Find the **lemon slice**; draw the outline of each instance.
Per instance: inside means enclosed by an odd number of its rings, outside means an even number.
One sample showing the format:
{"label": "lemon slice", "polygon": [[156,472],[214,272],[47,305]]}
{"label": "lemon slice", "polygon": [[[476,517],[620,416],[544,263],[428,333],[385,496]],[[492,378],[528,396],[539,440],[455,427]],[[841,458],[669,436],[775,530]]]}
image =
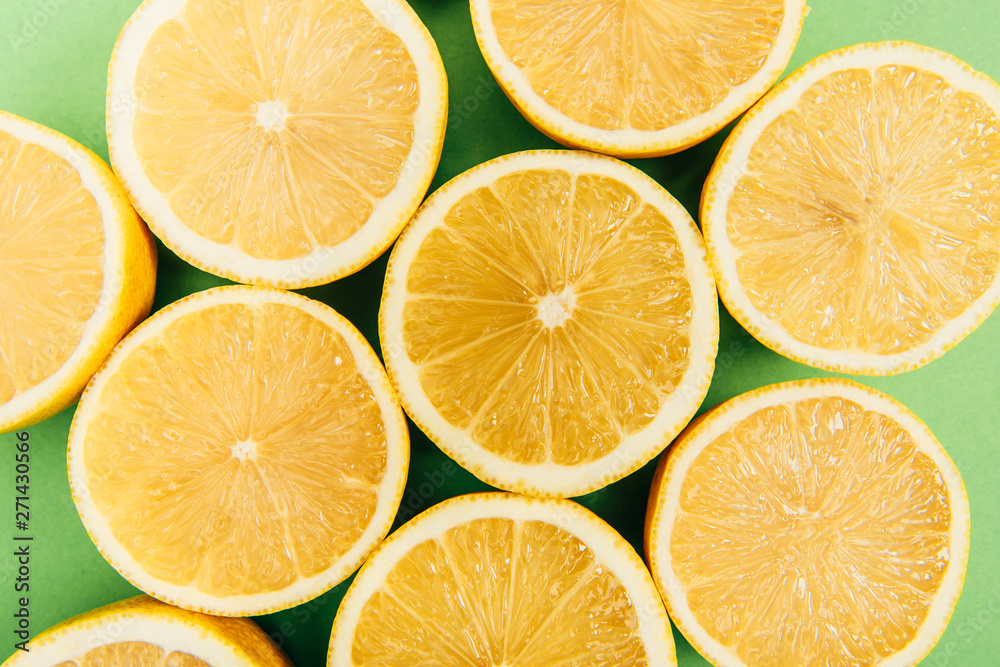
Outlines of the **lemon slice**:
{"label": "lemon slice", "polygon": [[684,433],[661,462],[652,488],[646,530],[646,557],[675,624],[705,657],[718,667],[770,665],[915,665],[933,648],[948,623],[964,582],[969,545],[969,504],[959,471],[927,427],[900,403],[879,392],[845,379],[787,382],[743,394],[716,407]]}
{"label": "lemon slice", "polygon": [[227,616],[263,614],[295,605],[321,594],[347,577],[387,534],[399,505],[409,463],[406,421],[374,352],[356,328],[329,307],[295,294],[266,288],[224,287],[194,294],[156,313],[123,342],[84,392],[69,435],[69,475],[73,496],[88,533],[107,560],[133,584],[156,598],[189,609]]}
{"label": "lemon slice", "polygon": [[545,151],[520,153],[493,160],[460,175],[432,195],[399,240],[390,257],[380,311],[380,337],[389,375],[409,415],[444,451],[484,481],[509,490],[544,496],[573,496],[593,491],[634,471],[659,453],[691,418],[708,390],[718,341],[717,299],[701,236],[689,215],[666,191],[639,170],[614,159],[583,152]]}
{"label": "lemon slice", "polygon": [[440,56],[429,33],[409,6],[400,0],[305,0],[290,3],[259,0],[146,0],[127,23],[115,47],[109,71],[108,129],[110,158],[134,204],[158,237],[173,251],[197,267],[240,282],[298,288],[328,282],[359,270],[384,251],[419,205],[434,174],[442,146],[447,112],[447,82]]}
{"label": "lemon slice", "polygon": [[723,300],[735,318],[765,345],[797,361],[839,372],[879,375],[903,372],[936,359],[978,326],[1000,302],[1000,86],[950,55],[911,43],[862,44],[821,56],[792,75],[749,112],[726,141],[706,184],[701,218]]}
{"label": "lemon slice", "polygon": [[364,566],[344,598],[335,619],[328,657],[330,667],[407,667],[413,665],[517,665],[526,667],[630,665],[634,667],[675,666],[676,661],[670,624],[648,571],[629,544],[599,518],[570,500],[534,499],[503,492],[456,497],[425,511],[392,535]]}
{"label": "lemon slice", "polygon": [[214,617],[173,607],[143,595],[99,608],[65,621],[33,639],[26,647],[26,651],[17,651],[2,667],[119,667],[292,667],[288,660],[261,629],[250,620]]}
{"label": "lemon slice", "polygon": [[0,432],[22,428],[53,415],[72,403],[117,342],[150,311],[155,285],[156,251],[150,234],[136,214],[108,166],[86,148],[66,136],[25,119],[0,111],[0,290],[4,308],[0,323]]}
{"label": "lemon slice", "polygon": [[553,139],[570,147],[584,148],[621,157],[648,157],[676,152],[706,139],[742,113],[773,85],[787,65],[798,38],[806,8],[806,0],[709,1],[638,0],[471,0],[472,20],[479,46],[487,63],[503,90],[531,124]]}

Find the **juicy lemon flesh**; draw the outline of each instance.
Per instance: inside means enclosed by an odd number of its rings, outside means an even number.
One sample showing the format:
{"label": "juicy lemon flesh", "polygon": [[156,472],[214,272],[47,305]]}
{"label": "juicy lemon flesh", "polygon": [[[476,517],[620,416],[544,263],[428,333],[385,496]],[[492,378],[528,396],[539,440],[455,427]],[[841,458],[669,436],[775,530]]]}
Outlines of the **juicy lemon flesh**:
{"label": "juicy lemon flesh", "polygon": [[551,106],[570,119],[601,130],[663,130],[700,115],[715,107],[735,88],[759,73],[775,44],[784,18],[784,0],[747,1],[710,0],[697,2],[685,0],[490,0],[491,17],[501,49],[525,77],[532,90]]}
{"label": "juicy lemon flesh", "polygon": [[409,266],[402,340],[410,360],[418,367],[419,381],[437,412],[492,453],[519,463],[572,465],[595,460],[609,453],[625,438],[649,425],[688,369],[693,301],[677,236],[668,220],[622,182],[598,175],[575,175],[559,170],[529,170],[508,174],[463,196],[445,216],[442,224],[427,235]]}
{"label": "juicy lemon flesh", "polygon": [[923,622],[948,566],[951,513],[948,492],[938,468],[896,421],[843,398],[826,398],[767,407],[741,421],[697,455],[684,481],[670,544],[673,567],[695,619],[716,640],[737,653],[745,665],[871,665],[907,646]]}
{"label": "juicy lemon flesh", "polygon": [[365,603],[358,620],[351,652],[354,666],[408,667],[415,664],[450,664],[519,667],[567,665],[648,665],[648,658],[640,637],[637,610],[620,580],[577,537],[545,522],[489,518],[464,523],[414,547],[392,567],[380,589]]}
{"label": "juicy lemon flesh", "polygon": [[209,664],[189,654],[181,652],[168,652],[161,648],[144,642],[131,641],[107,644],[91,650],[79,658],[58,663],[55,667],[104,667],[110,665],[116,667],[210,667]]}
{"label": "juicy lemon flesh", "polygon": [[148,574],[166,582],[220,596],[261,593],[283,589],[298,579],[318,575],[333,565],[361,536],[376,509],[378,489],[386,468],[386,436],[379,406],[343,338],[329,326],[293,306],[269,303],[260,305],[224,304],[181,316],[161,334],[137,347],[108,380],[86,434],[84,453],[89,493],[120,544]]}
{"label": "juicy lemon flesh", "polygon": [[727,210],[727,233],[735,252],[738,275],[753,306],[801,342],[831,350],[856,350],[885,355],[903,353],[926,342],[942,325],[964,313],[994,282],[1000,269],[1000,141],[1000,120],[979,95],[955,89],[938,75],[909,65],[837,71],[809,87],[797,105],[779,116],[758,138]]}
{"label": "juicy lemon flesh", "polygon": [[38,145],[22,141],[0,130],[0,292],[3,296],[3,316],[0,320],[0,405],[32,388],[53,374],[67,361],[79,344],[86,324],[97,308],[103,283],[103,226],[101,212],[93,196],[84,186],[76,169],[65,159]]}
{"label": "juicy lemon flesh", "polygon": [[164,194],[178,220],[202,237],[260,259],[291,259],[344,242],[365,224],[377,203],[395,188],[414,138],[414,116],[419,102],[416,67],[399,37],[383,27],[359,0],[307,0],[295,2],[205,0],[187,3],[179,16],[158,26],[145,47],[136,72],[133,142],[145,174],[156,189]]}

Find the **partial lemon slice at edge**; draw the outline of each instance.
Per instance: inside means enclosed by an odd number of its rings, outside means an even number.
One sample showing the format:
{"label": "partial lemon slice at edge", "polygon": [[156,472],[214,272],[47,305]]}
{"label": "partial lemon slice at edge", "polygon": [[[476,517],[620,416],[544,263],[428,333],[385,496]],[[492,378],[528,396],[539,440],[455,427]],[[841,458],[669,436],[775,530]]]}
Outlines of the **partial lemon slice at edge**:
{"label": "partial lemon slice at edge", "polygon": [[27,646],[27,652],[17,651],[2,667],[22,667],[48,665],[91,667],[97,665],[154,665],[165,664],[177,667],[215,667],[221,665],[245,667],[290,667],[290,662],[259,627],[248,619],[219,618],[176,608],[143,595],[107,605],[67,620],[34,637]]}
{"label": "partial lemon slice at edge", "polygon": [[[683,26],[669,25],[678,9],[669,3],[646,2],[630,3],[602,0],[538,3],[536,8],[518,6],[506,16],[509,32],[516,32],[519,25],[532,32],[523,36],[517,63],[502,45],[493,19],[494,5],[506,4],[508,0],[471,0],[472,21],[481,52],[502,89],[530,123],[549,137],[569,147],[595,151],[623,158],[651,157],[677,152],[708,138],[757,101],[782,74],[795,48],[806,12],[806,0],[778,0],[770,4],[783,5],[780,27],[764,60],[744,52],[749,41],[760,36],[762,17],[740,18],[733,7],[721,2],[707,8],[687,9],[698,17],[685,16]],[[580,95],[608,116],[622,113],[623,100],[608,100],[609,88],[622,85],[621,77],[629,78],[637,88],[648,87],[655,68],[661,76],[675,68],[687,76],[715,74],[716,82],[697,82],[707,90],[698,90],[691,79],[682,82],[675,93],[645,91],[654,99],[649,104],[683,105],[685,95],[695,98],[716,92],[710,89],[730,77],[730,72],[710,73],[717,54],[696,51],[706,35],[715,30],[747,31],[737,37],[720,40],[719,48],[733,47],[728,66],[738,68],[757,67],[752,75],[736,77],[740,82],[706,110],[675,125],[661,129],[604,128],[569,117],[552,104],[562,94],[573,97],[565,88],[567,75],[581,88],[580,79],[592,82],[591,95]],[[632,49],[653,48],[648,42],[662,39],[661,48],[691,49],[686,59],[677,53],[633,54],[615,40],[626,40]],[[567,72],[567,63],[561,60],[548,67],[543,66],[545,56],[574,61],[607,56],[607,62],[592,62],[580,72]],[[615,53],[604,53],[595,41],[603,38],[617,45]],[[545,72],[546,76],[534,82],[524,72],[526,65]],[[619,96],[632,98],[638,92],[630,89]],[[730,20],[724,28],[718,13]],[[576,35],[590,30],[597,34]]]}
{"label": "partial lemon slice at edge", "polygon": [[[600,518],[570,500],[529,498],[510,493],[483,493],[455,497],[426,510],[389,537],[364,566],[344,597],[335,619],[328,656],[329,667],[411,664],[422,645],[440,661],[485,660],[490,664],[520,664],[516,656],[529,649],[529,663],[544,652],[546,665],[558,656],[573,655],[575,665],[623,664],[668,667],[677,665],[669,620],[646,568],[631,546]],[[399,643],[379,641],[381,634],[399,638]],[[380,610],[400,610],[401,614],[383,615]],[[433,609],[448,616],[435,619]]]}
{"label": "partial lemon slice at edge", "polygon": [[[66,136],[31,121],[0,110],[0,150],[13,150],[3,169],[18,169],[5,175],[0,191],[8,220],[0,220],[0,244],[0,258],[5,264],[0,282],[13,281],[4,290],[4,321],[0,325],[0,362],[15,376],[13,394],[0,404],[0,432],[17,429],[48,418],[72,403],[117,342],[150,311],[155,286],[156,252],[152,236],[135,213],[109,167],[88,149]],[[36,378],[36,365],[49,364],[62,357],[43,379]],[[73,278],[60,277],[60,271],[72,263]],[[88,238],[86,229],[93,229],[97,238]],[[71,320],[77,330],[69,335]],[[76,290],[76,298],[66,295]]]}

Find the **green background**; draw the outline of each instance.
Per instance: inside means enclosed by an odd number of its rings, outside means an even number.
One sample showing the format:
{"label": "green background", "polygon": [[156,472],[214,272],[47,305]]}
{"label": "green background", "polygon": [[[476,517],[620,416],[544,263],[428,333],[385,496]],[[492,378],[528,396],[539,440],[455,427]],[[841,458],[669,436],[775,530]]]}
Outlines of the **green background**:
{"label": "green background", "polygon": [[[997,448],[1000,409],[1000,317],[994,316],[946,356],[923,368],[892,378],[856,378],[897,398],[927,422],[955,460],[966,481],[972,509],[973,535],[966,587],[946,633],[924,665],[997,665],[995,644],[1000,633],[1000,543],[996,528],[1000,523]],[[118,32],[139,0],[0,0],[0,108],[62,131],[107,158],[104,113],[107,63]],[[73,407],[30,429],[33,459],[31,494],[33,547],[31,605],[33,634],[65,619],[137,592],[98,555],[77,516],[69,494],[65,470],[65,445]],[[788,71],[829,50],[864,41],[908,39],[954,53],[978,69],[1000,79],[1000,17],[994,0],[831,0],[814,2]],[[476,47],[466,0],[422,0],[412,3],[438,42],[450,81],[450,115],[444,149],[432,190],[471,166],[512,151],[556,146],[526,123],[496,86]],[[774,382],[829,374],[786,360],[757,343],[722,310],[720,356],[704,409],[742,392]],[[348,581],[307,605],[257,619],[299,667],[324,665],[330,625]],[[409,481],[397,525],[421,509],[453,495],[489,488],[452,463],[412,425],[413,453]],[[14,434],[3,434],[0,445],[0,659],[13,651],[15,594],[13,590]],[[363,271],[331,285],[301,291],[331,305],[355,323],[377,349],[376,317],[386,261],[385,255]],[[627,478],[578,500],[606,519],[641,551],[642,521],[655,461]],[[701,187],[721,142],[722,135],[674,156],[632,162],[661,182],[695,216]],[[159,275],[154,310],[190,293],[227,282],[192,268],[159,244]],[[677,632],[678,664],[689,666],[707,664]]]}

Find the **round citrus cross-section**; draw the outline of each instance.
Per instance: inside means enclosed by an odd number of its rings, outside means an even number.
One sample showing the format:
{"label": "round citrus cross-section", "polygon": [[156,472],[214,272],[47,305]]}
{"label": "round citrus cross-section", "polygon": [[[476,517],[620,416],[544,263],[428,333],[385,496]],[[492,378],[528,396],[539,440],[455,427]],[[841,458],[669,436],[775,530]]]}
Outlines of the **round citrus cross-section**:
{"label": "round citrus cross-section", "polygon": [[321,594],[347,577],[386,535],[397,510],[405,482],[409,452],[406,422],[376,355],[357,329],[331,308],[301,296],[269,288],[223,287],[192,295],[161,310],[133,332],[117,349],[84,393],[71,428],[69,443],[69,476],[74,499],[87,531],[107,560],[137,587],[157,598],[188,609],[226,616],[260,615],[292,606]]}
{"label": "round citrus cross-section", "polygon": [[110,159],[138,211],[167,246],[197,267],[240,282],[294,288],[329,282],[363,268],[390,245],[425,195],[440,156],[447,113],[447,80],[434,40],[409,6],[401,0],[304,0],[287,4],[257,0],[145,0],[126,24],[115,47],[109,71],[108,130]]}
{"label": "round citrus cross-section", "polygon": [[701,218],[723,302],[738,321],[765,345],[798,361],[838,372],[879,375],[901,373],[936,359],[978,326],[1000,302],[1000,86],[948,54],[905,42],[861,44],[821,56],[787,78],[746,115],[726,141],[705,186]]}
{"label": "round citrus cross-section", "polygon": [[596,490],[636,470],[662,450],[695,413],[710,385],[718,339],[717,301],[702,239],[691,217],[666,191],[642,172],[615,159],[584,152],[542,151],[513,154],[485,163],[453,179],[428,199],[401,237],[390,258],[380,312],[380,337],[388,371],[407,412],[441,449],[484,481],[508,490],[543,496],[574,496]]}
{"label": "round citrus cross-section", "polygon": [[719,405],[689,427],[662,460],[653,483],[647,516],[645,548],[649,565],[675,623],[696,648],[716,666],[741,666],[831,664],[914,666],[927,655],[943,633],[962,589],[968,556],[970,519],[968,499],[958,470],[926,425],[893,398],[848,380],[830,379],[781,383],[744,394]]}

